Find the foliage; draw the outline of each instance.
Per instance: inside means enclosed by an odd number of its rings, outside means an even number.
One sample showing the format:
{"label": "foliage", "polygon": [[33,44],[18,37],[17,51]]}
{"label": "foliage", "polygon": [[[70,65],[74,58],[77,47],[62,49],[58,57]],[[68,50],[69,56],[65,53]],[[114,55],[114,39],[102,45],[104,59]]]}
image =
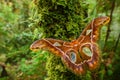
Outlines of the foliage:
{"label": "foliage", "polygon": [[[19,80],[24,79],[22,80],[31,79],[43,79],[43,75],[45,76],[47,71],[43,70],[45,63],[45,59],[47,55],[39,56],[37,55],[39,54],[32,53],[29,49],[30,45],[34,40],[39,38],[39,34],[40,34],[36,28],[34,31],[30,31],[33,29],[29,26],[32,25],[28,22],[32,21],[28,18],[30,18],[29,13],[30,12],[29,9],[31,2],[30,0],[24,0],[20,1],[13,0],[9,1],[0,1],[0,23],[0,40],[1,38],[0,47],[0,62],[2,62],[6,64],[6,69],[8,72],[9,76],[6,76],[6,78],[0,78],[1,79],[8,79],[17,80],[15,79]],[[31,57],[33,57],[34,55],[35,59]],[[40,60],[41,58],[41,61],[38,61],[38,59]],[[22,75],[22,79],[21,77]],[[42,55],[42,52],[41,53]],[[35,57],[36,56],[38,57]],[[36,63],[37,62],[39,63]],[[44,65],[41,65],[42,64]]]}
{"label": "foliage", "polygon": [[[50,80],[117,80],[120,76],[120,70],[119,69],[120,65],[119,63],[120,59],[119,57],[120,49],[119,51],[120,45],[119,37],[120,31],[119,25],[120,19],[119,15],[120,11],[120,4],[118,4],[120,0],[67,0],[14,0],[0,0],[0,63],[2,63],[1,62],[5,64],[6,68],[5,68],[9,75],[7,76],[1,76],[2,70],[0,70],[0,80],[45,80],[43,79]],[[110,16],[112,20],[108,26],[110,27],[110,31],[109,32],[108,27],[103,27],[101,31],[101,37],[100,35],[99,46],[100,44],[102,55],[101,53],[102,58],[101,65],[99,69],[96,73],[92,72],[87,72],[87,74],[83,76],[77,76],[75,75],[64,66],[59,58],[45,51],[33,52],[32,53],[29,49],[31,43],[38,39],[48,37],[70,41],[77,38],[80,34],[83,29],[87,24],[90,21],[94,18],[102,15],[106,15]],[[115,5],[112,3],[115,1]],[[1,68],[1,64],[0,64],[0,68]],[[105,35],[109,34],[108,36]],[[108,38],[106,41],[107,36]],[[46,69],[45,67],[46,64]]]}

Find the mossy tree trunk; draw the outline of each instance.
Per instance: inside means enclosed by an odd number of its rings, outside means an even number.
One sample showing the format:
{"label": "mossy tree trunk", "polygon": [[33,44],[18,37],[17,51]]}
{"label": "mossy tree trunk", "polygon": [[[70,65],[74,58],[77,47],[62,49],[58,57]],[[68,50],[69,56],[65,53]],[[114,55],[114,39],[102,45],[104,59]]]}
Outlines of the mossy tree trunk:
{"label": "mossy tree trunk", "polygon": [[[88,5],[84,4],[85,0],[34,0],[34,3],[37,5],[39,22],[38,26],[41,28],[43,28],[43,30],[47,38],[51,38],[60,39],[68,41],[70,41],[78,37],[86,24],[87,23],[83,20],[87,17],[87,6]],[[72,72],[67,69],[66,68],[61,61],[61,59],[60,58],[55,56],[51,54],[50,55],[47,62],[46,68],[48,72],[48,78],[47,76],[46,80],[81,80],[79,76],[74,75]]]}

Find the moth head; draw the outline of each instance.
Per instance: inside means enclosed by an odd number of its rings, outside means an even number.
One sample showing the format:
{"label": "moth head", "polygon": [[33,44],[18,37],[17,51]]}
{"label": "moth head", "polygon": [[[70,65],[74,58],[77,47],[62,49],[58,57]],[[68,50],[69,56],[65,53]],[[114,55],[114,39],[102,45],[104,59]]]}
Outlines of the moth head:
{"label": "moth head", "polygon": [[105,16],[103,17],[99,17],[93,20],[95,26],[99,26],[108,24],[110,20],[110,17]]}

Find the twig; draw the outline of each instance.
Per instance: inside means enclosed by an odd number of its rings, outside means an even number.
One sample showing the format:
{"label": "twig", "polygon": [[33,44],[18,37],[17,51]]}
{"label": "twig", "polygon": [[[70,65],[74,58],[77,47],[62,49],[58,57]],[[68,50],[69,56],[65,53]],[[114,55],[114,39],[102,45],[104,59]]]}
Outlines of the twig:
{"label": "twig", "polygon": [[119,32],[118,38],[114,47],[113,51],[116,52],[117,47],[119,43],[120,35],[120,34]]}
{"label": "twig", "polygon": [[111,19],[108,25],[106,36],[105,41],[104,48],[103,48],[105,51],[106,47],[107,41],[109,37],[110,33],[111,32],[110,27],[112,20],[113,13],[115,6],[115,0],[113,0],[112,6],[110,7],[112,7],[110,15],[110,19]]}

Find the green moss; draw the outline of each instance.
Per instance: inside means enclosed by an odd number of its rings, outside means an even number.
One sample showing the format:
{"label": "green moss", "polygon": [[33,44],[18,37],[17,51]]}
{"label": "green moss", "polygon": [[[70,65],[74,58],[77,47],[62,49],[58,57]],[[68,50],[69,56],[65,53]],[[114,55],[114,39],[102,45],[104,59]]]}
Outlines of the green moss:
{"label": "green moss", "polygon": [[[86,25],[84,20],[87,16],[87,5],[84,4],[84,1],[86,0],[35,0],[34,3],[36,4],[37,8],[37,13],[38,11],[37,18],[39,18],[35,20],[38,20],[38,26],[44,30],[45,31],[43,31],[46,37],[49,38],[47,37],[53,38],[60,39],[68,41],[70,41],[77,38],[80,34],[84,27]],[[55,56],[51,54],[50,55],[48,58],[46,68],[48,72],[47,71],[48,77],[47,76],[46,80],[81,80],[80,76],[78,76],[74,74],[65,67],[62,62],[60,58]]]}
{"label": "green moss", "polygon": [[86,9],[83,9],[83,5],[80,4],[83,4],[83,0],[57,0],[59,1],[53,0],[34,0],[36,1],[35,3],[37,6],[38,12],[37,10],[38,14],[37,16],[39,19],[38,26],[41,28],[45,28],[43,29],[45,34],[46,34],[46,37],[57,38],[57,39],[70,40],[74,38],[74,39],[79,36],[79,35],[81,31],[85,25],[85,22],[83,22],[87,15],[85,14],[87,14]]}
{"label": "green moss", "polygon": [[48,62],[47,63],[46,68],[48,72],[48,78],[44,79],[47,80],[80,80],[80,77],[75,75],[76,74],[74,74],[65,67],[61,61],[61,59],[60,58],[55,56],[51,54],[48,58]]}

